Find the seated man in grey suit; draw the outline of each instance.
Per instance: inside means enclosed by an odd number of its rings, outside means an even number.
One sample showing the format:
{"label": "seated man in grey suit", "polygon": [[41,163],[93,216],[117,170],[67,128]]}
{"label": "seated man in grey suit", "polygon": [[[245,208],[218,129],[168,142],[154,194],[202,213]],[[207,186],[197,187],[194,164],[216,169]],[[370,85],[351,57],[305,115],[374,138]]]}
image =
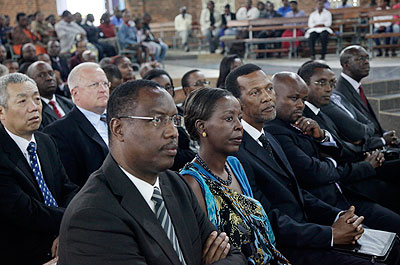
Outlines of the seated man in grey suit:
{"label": "seated man in grey suit", "polygon": [[201,209],[194,194],[182,177],[167,169],[172,166],[177,151],[178,127],[182,125],[183,117],[179,116],[172,97],[155,82],[146,80],[126,82],[115,89],[107,105],[110,142],[110,152],[100,169],[94,172],[68,208],[60,229],[59,265],[70,264],[125,264],[162,264],[166,265],[191,264],[247,264],[243,255],[236,249],[230,251],[229,239],[225,233],[218,234]]}
{"label": "seated man in grey suit", "polygon": [[65,208],[77,192],[78,187],[69,181],[59,157],[55,142],[48,136],[37,131],[40,127],[42,106],[39,91],[34,81],[25,75],[18,73],[14,73],[0,78],[0,169],[0,264],[25,264],[40,265],[50,260],[56,253],[58,242],[58,235],[61,221]]}
{"label": "seated man in grey suit", "polygon": [[109,88],[110,84],[104,72],[98,64],[86,62],[76,66],[71,72],[68,78],[68,83],[75,106],[66,116],[45,127],[44,132],[49,134],[56,140],[60,153],[61,159],[70,179],[79,186],[83,186],[90,174],[100,167],[108,153],[108,137],[105,111],[109,95]]}
{"label": "seated man in grey suit", "polygon": [[30,65],[27,71],[27,75],[35,81],[38,87],[40,94],[42,102],[43,109],[42,114],[42,120],[41,127],[42,129],[49,124],[61,118],[67,114],[74,106],[72,102],[68,99],[62,96],[55,94],[57,86],[56,76],[52,68],[48,63],[41,61],[37,61]]}

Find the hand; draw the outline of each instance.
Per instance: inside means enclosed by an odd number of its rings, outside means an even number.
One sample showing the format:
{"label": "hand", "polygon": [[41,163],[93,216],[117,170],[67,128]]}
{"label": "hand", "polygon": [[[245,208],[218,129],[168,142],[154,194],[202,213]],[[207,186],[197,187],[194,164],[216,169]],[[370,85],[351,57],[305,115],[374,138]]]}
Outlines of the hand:
{"label": "hand", "polygon": [[384,140],[386,141],[386,145],[397,145],[398,141],[396,134],[397,133],[393,130],[387,132],[386,131],[383,135]]}
{"label": "hand", "polygon": [[58,252],[59,240],[59,236],[57,236],[57,237],[53,242],[51,249],[51,253],[53,258],[59,257],[58,256]]}
{"label": "hand", "polygon": [[344,214],[340,216],[338,220],[332,225],[333,237],[333,244],[355,244],[356,240],[360,238],[364,231],[363,227],[361,224],[364,219],[363,215],[359,217],[354,214],[355,208],[353,205]]}
{"label": "hand", "polygon": [[363,160],[368,162],[374,167],[372,168],[376,168],[382,166],[383,162],[385,161],[384,154],[377,150],[376,150],[371,153],[366,153],[367,157]]}
{"label": "hand", "polygon": [[318,140],[320,140],[324,138],[325,137],[325,133],[324,132],[319,126],[317,122],[309,118],[302,116],[295,122],[294,126],[300,129],[303,133],[312,137]]}
{"label": "hand", "polygon": [[203,247],[202,260],[202,264],[204,265],[208,265],[225,258],[228,254],[230,250],[230,248],[229,237],[223,232],[218,235],[217,231],[213,231],[208,237]]}

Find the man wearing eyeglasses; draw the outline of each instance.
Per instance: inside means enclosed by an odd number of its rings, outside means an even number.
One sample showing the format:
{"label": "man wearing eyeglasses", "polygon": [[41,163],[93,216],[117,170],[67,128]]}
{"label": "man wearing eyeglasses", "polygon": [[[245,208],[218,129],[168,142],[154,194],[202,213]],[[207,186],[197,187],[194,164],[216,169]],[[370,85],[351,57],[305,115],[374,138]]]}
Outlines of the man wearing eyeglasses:
{"label": "man wearing eyeglasses", "polygon": [[51,66],[47,63],[43,61],[37,61],[30,65],[27,71],[27,75],[35,81],[38,87],[40,94],[43,108],[42,113],[42,118],[41,129],[42,129],[49,124],[61,118],[73,108],[73,103],[68,99],[59,95],[54,95],[57,87],[57,83],[55,74]]}
{"label": "man wearing eyeglasses", "polygon": [[109,95],[109,88],[110,84],[104,72],[97,63],[82,63],[74,68],[71,72],[68,78],[68,83],[75,106],[65,117],[51,124],[44,129],[44,132],[49,134],[56,140],[60,153],[61,159],[68,175],[73,182],[82,187],[85,183],[90,174],[100,167],[108,153],[108,129],[106,121],[106,108]]}
{"label": "man wearing eyeglasses", "polygon": [[210,83],[211,82],[206,79],[204,74],[199,70],[197,69],[193,69],[195,70],[191,70],[183,75],[181,82],[183,91],[184,91],[186,97],[193,91],[198,89],[210,87]]}
{"label": "man wearing eyeglasses", "polygon": [[71,204],[66,213],[60,230],[59,265],[71,264],[102,265],[137,264],[190,265],[229,264],[241,265],[247,263],[239,251],[230,247],[229,239],[225,233],[218,233],[202,211],[188,184],[177,174],[168,170],[173,164],[177,151],[178,127],[182,126],[182,116],[178,115],[173,98],[155,82],[146,80],[128,81],[116,88],[112,94],[107,107],[107,119],[110,129],[110,152],[100,169],[94,172]]}

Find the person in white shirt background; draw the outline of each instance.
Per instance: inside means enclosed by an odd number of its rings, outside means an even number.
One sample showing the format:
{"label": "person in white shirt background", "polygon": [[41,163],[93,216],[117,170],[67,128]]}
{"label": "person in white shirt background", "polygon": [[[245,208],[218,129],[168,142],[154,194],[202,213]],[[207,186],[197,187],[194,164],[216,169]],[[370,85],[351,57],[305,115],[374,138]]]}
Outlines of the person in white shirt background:
{"label": "person in white shirt background", "polygon": [[236,14],[236,19],[239,20],[246,20],[255,19],[259,18],[260,12],[256,7],[252,7],[252,0],[246,0],[245,5],[238,9],[237,13]]}
{"label": "person in white shirt background", "polygon": [[181,39],[183,48],[184,48],[187,53],[189,51],[188,42],[188,38],[192,28],[192,16],[189,14],[187,14],[187,10],[185,6],[180,7],[180,14],[176,16],[174,20],[175,30],[176,30],[178,35]]}

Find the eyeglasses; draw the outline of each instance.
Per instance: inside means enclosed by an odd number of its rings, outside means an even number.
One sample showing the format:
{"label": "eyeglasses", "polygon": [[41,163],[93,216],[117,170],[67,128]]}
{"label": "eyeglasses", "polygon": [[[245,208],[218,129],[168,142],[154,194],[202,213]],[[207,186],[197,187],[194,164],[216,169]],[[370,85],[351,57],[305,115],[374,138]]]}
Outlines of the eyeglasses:
{"label": "eyeglasses", "polygon": [[160,116],[151,117],[135,116],[122,116],[118,117],[118,119],[125,118],[136,119],[147,120],[151,122],[155,127],[158,127],[167,125],[169,121],[171,121],[174,127],[182,127],[184,124],[184,117],[179,115],[173,115],[172,117],[167,115],[162,115]]}
{"label": "eyeglasses", "polygon": [[353,59],[356,61],[365,61],[365,60],[369,61],[370,59],[371,58],[367,55],[365,56],[360,56]]}
{"label": "eyeglasses", "polygon": [[332,80],[328,82],[327,80],[323,79],[315,81],[314,80],[314,84],[320,86],[320,87],[324,87],[329,84],[329,85],[332,89],[336,88],[336,80]]}
{"label": "eyeglasses", "polygon": [[102,82],[96,82],[88,85],[87,87],[92,89],[93,88],[98,88],[101,84],[104,87],[109,88],[111,84],[111,82],[108,82],[104,81]]}
{"label": "eyeglasses", "polygon": [[174,87],[171,85],[166,85],[164,88],[165,90],[170,91],[174,90]]}
{"label": "eyeglasses", "polygon": [[192,86],[196,86],[209,85],[210,83],[210,81],[206,81],[208,80],[204,81],[199,80]]}

